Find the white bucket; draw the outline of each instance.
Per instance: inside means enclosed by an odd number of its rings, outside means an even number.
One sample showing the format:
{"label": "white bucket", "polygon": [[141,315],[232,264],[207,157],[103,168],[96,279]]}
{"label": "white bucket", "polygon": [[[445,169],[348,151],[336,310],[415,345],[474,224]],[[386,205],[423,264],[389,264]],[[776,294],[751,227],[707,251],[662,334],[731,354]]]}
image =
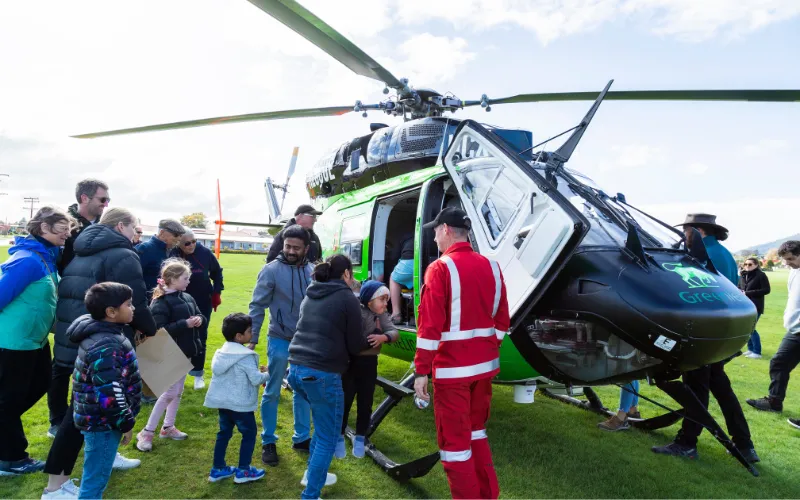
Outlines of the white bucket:
{"label": "white bucket", "polygon": [[535,383],[530,385],[514,385],[514,402],[524,404],[530,404],[534,402],[534,394],[537,387]]}

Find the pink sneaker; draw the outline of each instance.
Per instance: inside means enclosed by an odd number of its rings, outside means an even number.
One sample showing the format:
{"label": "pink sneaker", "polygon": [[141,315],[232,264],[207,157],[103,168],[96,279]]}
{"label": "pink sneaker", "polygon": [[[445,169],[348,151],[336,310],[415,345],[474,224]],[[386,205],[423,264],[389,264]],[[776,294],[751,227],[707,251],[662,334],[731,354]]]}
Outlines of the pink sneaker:
{"label": "pink sneaker", "polygon": [[137,434],[137,441],[136,448],[143,452],[148,452],[152,450],[152,443],[154,435],[154,432],[143,430]]}
{"label": "pink sneaker", "polygon": [[173,426],[168,428],[163,428],[160,432],[159,437],[163,439],[184,440],[188,438],[188,434],[182,432]]}

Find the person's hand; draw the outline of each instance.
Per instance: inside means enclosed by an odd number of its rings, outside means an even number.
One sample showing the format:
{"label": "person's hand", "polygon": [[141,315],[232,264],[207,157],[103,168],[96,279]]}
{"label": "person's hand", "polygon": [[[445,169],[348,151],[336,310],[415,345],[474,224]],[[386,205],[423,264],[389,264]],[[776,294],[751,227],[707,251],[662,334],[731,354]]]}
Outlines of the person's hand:
{"label": "person's hand", "polygon": [[367,337],[367,340],[371,347],[375,348],[386,342],[386,336],[383,334],[372,334]]}
{"label": "person's hand", "polygon": [[120,444],[124,446],[131,442],[133,435],[133,430],[129,430],[129,431],[123,434],[122,437],[121,442]]}
{"label": "person's hand", "polygon": [[221,295],[218,293],[212,294],[211,301],[213,309],[216,313],[218,307],[222,303],[221,299]]}
{"label": "person's hand", "polygon": [[250,350],[254,350],[257,344],[253,342],[250,342],[247,346]]}
{"label": "person's hand", "polygon": [[428,401],[430,400],[430,396],[428,392],[428,379],[427,374],[423,376],[417,376],[414,381],[414,389],[416,394],[421,400]]}
{"label": "person's hand", "polygon": [[259,367],[259,371],[262,373],[265,373],[267,371],[267,367],[263,365]]}
{"label": "person's hand", "polygon": [[193,328],[198,327],[202,325],[202,318],[198,316],[193,316],[189,318],[188,317],[187,324],[188,326]]}

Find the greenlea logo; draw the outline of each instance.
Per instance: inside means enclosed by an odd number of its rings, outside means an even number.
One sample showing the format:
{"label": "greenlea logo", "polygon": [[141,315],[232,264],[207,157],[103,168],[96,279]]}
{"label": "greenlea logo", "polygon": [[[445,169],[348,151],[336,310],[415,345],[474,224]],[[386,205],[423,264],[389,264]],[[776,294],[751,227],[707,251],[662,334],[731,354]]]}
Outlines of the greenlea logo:
{"label": "greenlea logo", "polygon": [[705,288],[718,288],[717,279],[710,273],[701,269],[692,267],[685,267],[680,263],[665,263],[661,265],[665,270],[673,272],[680,276],[690,289]]}

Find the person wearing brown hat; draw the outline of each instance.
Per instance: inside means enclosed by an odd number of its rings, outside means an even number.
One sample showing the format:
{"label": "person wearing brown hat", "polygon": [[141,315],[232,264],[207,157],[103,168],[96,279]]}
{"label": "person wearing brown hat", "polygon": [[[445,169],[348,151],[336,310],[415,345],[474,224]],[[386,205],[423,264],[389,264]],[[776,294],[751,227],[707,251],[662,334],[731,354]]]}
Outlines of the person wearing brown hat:
{"label": "person wearing brown hat", "polygon": [[700,234],[709,256],[716,270],[734,284],[738,286],[738,269],[735,260],[730,252],[719,242],[724,241],[728,238],[728,229],[716,223],[716,215],[700,213],[687,215],[684,222],[677,226],[682,226],[688,242],[691,241],[690,235],[693,229],[696,229]]}
{"label": "person wearing brown hat", "polygon": [[289,227],[296,224],[299,225],[308,231],[310,238],[310,242],[306,256],[307,261],[313,264],[321,260],[322,256],[322,247],[318,236],[313,229],[318,216],[323,214],[312,206],[307,204],[303,204],[296,209],[294,218],[290,219],[281,231],[274,239],[267,256],[267,263],[273,261],[283,250],[283,232]]}

